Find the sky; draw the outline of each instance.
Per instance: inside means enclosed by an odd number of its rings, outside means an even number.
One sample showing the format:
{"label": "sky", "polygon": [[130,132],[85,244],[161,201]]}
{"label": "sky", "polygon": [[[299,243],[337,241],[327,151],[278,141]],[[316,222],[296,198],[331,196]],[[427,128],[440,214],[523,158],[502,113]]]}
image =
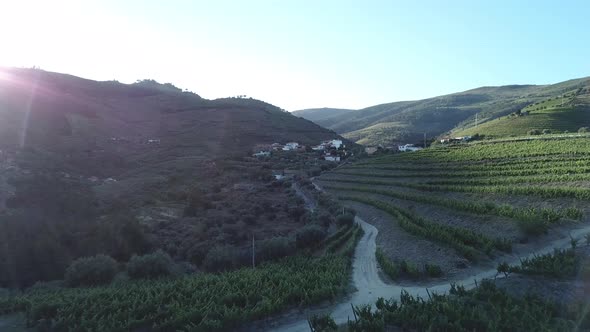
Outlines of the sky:
{"label": "sky", "polygon": [[207,98],[246,95],[269,102],[290,111],[315,107],[362,108],[386,102],[421,99],[483,86],[514,84],[547,84],[590,75],[590,28],[587,15],[590,11],[590,1],[556,1],[534,0],[485,1],[307,0],[195,0],[191,1],[83,0],[0,0],[0,65],[41,68],[97,80],[116,80],[126,83],[149,78],[164,83],[169,82]]}

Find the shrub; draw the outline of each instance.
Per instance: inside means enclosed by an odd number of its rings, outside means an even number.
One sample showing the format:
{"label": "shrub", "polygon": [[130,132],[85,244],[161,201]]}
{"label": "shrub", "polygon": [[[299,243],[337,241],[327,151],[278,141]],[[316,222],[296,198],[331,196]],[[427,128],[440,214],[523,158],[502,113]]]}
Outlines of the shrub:
{"label": "shrub", "polygon": [[315,246],[319,244],[327,235],[325,231],[318,225],[308,225],[303,228],[297,232],[296,237],[296,244],[298,248],[306,248]]}
{"label": "shrub", "polygon": [[353,215],[349,213],[344,213],[346,214],[341,214],[337,216],[336,220],[339,226],[348,226],[346,227],[352,226],[352,225],[354,222],[354,215]]}
{"label": "shrub", "polygon": [[215,272],[227,270],[231,269],[234,265],[236,260],[236,256],[232,249],[236,249],[229,246],[218,246],[213,248],[208,252],[203,261],[203,266],[206,270]]}
{"label": "shrub", "polygon": [[531,130],[527,133],[530,135],[540,135],[542,132],[538,129],[534,129],[532,130]]}
{"label": "shrub", "polygon": [[275,237],[260,242],[258,246],[257,252],[257,256],[260,261],[272,260],[288,256],[294,253],[294,244],[289,238],[285,237]]}
{"label": "shrub", "polygon": [[127,264],[127,271],[131,279],[155,278],[171,275],[175,264],[172,259],[168,254],[161,250],[159,250],[153,253],[140,256],[134,255]]}
{"label": "shrub", "polygon": [[67,269],[65,275],[65,281],[67,285],[72,287],[85,286],[92,286],[96,285],[107,284],[111,282],[116,274],[118,269],[118,263],[112,258],[105,255],[95,255],[97,256],[80,258],[72,262],[71,264]]}
{"label": "shrub", "polygon": [[328,315],[314,315],[308,319],[309,326],[312,332],[322,332],[337,331],[338,327],[334,320]]}
{"label": "shrub", "polygon": [[553,132],[549,129],[545,129],[541,132],[544,134],[550,134]]}
{"label": "shrub", "polygon": [[430,277],[439,277],[443,275],[442,268],[441,270],[440,266],[433,264],[428,264],[428,263],[424,265],[424,270],[426,274]]}

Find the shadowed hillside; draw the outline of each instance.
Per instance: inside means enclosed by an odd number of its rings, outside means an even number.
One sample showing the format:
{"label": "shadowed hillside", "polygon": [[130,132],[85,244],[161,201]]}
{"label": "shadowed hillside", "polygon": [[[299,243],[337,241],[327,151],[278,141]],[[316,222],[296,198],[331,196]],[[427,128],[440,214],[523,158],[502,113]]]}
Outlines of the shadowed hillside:
{"label": "shadowed hillside", "polygon": [[113,82],[98,82],[61,74],[25,69],[2,69],[0,78],[0,146],[4,149],[14,149],[20,147],[42,148],[55,153],[66,153],[73,165],[84,162],[84,172],[100,172],[110,176],[126,168],[112,168],[114,163],[125,164],[136,162],[156,161],[161,162],[178,157],[187,158],[214,158],[246,153],[256,144],[295,141],[305,144],[316,144],[320,141],[334,137],[334,133],[306,120],[298,118],[274,106],[258,100],[232,98],[212,100],[204,99],[193,93],[184,92],[170,84],[161,84],[148,80],[129,85]]}

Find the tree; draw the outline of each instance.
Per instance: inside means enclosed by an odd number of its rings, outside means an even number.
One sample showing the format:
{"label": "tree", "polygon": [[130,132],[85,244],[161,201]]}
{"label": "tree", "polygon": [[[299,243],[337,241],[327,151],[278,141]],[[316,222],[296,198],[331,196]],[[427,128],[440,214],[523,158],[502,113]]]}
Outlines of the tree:
{"label": "tree", "polygon": [[579,127],[578,133],[585,133],[589,132],[589,127],[581,127],[580,129]]}
{"label": "tree", "polygon": [[84,286],[92,286],[110,283],[116,274],[118,269],[118,263],[112,258],[105,255],[95,255],[97,256],[80,258],[74,261],[66,270],[65,277],[66,284],[73,287]]}

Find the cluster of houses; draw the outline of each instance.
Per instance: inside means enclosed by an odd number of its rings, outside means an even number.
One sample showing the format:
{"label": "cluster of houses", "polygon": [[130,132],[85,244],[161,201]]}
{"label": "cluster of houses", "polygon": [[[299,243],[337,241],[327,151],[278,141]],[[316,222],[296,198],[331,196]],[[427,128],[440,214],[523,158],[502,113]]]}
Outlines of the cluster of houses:
{"label": "cluster of houses", "polygon": [[444,137],[440,139],[440,143],[443,144],[453,143],[466,142],[471,140],[472,138],[472,136],[461,136],[457,137]]}
{"label": "cluster of houses", "polygon": [[[311,147],[311,151],[321,152],[323,160],[338,162],[348,154],[344,149],[345,146],[342,140],[336,139],[321,142],[319,145]],[[289,142],[285,144],[275,143],[268,145],[259,145],[255,146],[254,151],[257,151],[251,156],[256,157],[270,157],[273,151],[288,151],[305,152],[307,147],[296,142]]]}

